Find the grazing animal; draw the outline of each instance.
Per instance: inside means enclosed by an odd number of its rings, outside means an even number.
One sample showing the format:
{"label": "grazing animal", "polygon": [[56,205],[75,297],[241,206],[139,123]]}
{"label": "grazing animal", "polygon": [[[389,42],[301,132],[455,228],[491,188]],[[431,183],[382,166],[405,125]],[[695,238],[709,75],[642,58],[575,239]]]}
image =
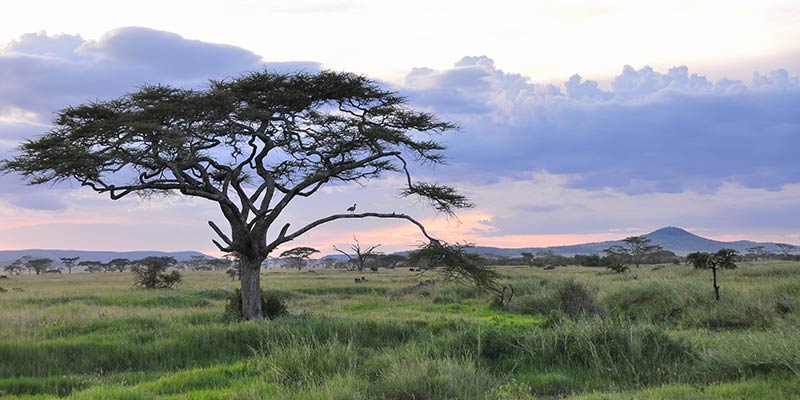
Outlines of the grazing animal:
{"label": "grazing animal", "polygon": [[347,211],[351,214],[353,214],[354,213],[356,209],[357,203],[353,203],[355,204],[351,207],[347,208]]}
{"label": "grazing animal", "polygon": [[49,270],[45,271],[45,273],[49,273],[50,274],[54,273],[61,274],[62,272],[61,270],[55,269],[51,269],[53,270]]}
{"label": "grazing animal", "polygon": [[10,278],[6,275],[0,275],[0,279],[8,279]]}
{"label": "grazing animal", "polygon": [[370,271],[374,272],[378,272],[378,268],[376,267],[370,267]]}

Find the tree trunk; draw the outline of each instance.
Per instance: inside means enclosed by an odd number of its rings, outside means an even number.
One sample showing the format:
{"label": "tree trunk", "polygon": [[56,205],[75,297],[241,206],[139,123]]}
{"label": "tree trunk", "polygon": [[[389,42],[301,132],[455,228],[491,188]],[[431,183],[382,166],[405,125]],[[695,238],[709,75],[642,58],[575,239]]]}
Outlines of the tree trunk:
{"label": "tree trunk", "polygon": [[263,314],[261,302],[260,271],[262,260],[241,258],[240,261],[240,275],[242,303],[242,313],[245,320],[250,320],[263,318]]}
{"label": "tree trunk", "polygon": [[720,300],[720,296],[719,291],[720,287],[717,284],[717,272],[716,268],[712,268],[713,280],[713,285],[715,293],[715,298],[718,302]]}

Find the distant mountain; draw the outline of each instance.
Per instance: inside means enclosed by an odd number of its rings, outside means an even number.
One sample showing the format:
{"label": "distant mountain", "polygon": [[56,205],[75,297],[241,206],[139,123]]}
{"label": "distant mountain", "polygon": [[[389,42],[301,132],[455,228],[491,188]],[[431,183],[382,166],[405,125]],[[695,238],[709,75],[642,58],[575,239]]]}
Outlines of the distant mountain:
{"label": "distant mountain", "polygon": [[170,256],[179,261],[184,261],[189,259],[194,256],[201,256],[210,257],[202,253],[194,251],[169,252],[147,251],[114,252],[110,251],[93,251],[71,250],[53,250],[32,249],[28,250],[0,250],[0,265],[9,263],[24,256],[30,256],[36,258],[49,258],[59,263],[59,258],[76,257],[80,257],[80,261],[94,261],[107,262],[116,258],[124,258],[132,260],[140,259],[151,256]]}
{"label": "distant mountain", "polygon": [[[724,248],[731,248],[743,254],[747,252],[747,248],[758,246],[765,246],[767,252],[780,252],[779,248],[773,243],[764,243],[744,240],[740,241],[726,242],[704,238],[677,227],[665,227],[645,235],[643,235],[652,240],[652,244],[660,245],[666,250],[673,251],[676,255],[683,256],[694,251],[714,252]],[[603,250],[615,245],[623,245],[622,240],[598,242],[564,246],[521,248],[512,249],[477,246],[470,251],[485,255],[491,254],[506,257],[517,257],[522,252],[530,252],[535,253],[545,251],[552,251],[557,254],[567,256],[578,254],[601,254]]]}

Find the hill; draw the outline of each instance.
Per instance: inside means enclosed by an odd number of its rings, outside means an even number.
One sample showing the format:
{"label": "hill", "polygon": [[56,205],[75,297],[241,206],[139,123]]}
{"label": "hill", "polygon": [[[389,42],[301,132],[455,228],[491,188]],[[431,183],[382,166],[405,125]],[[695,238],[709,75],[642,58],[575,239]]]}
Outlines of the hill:
{"label": "hill", "polygon": [[[758,246],[765,246],[766,250],[772,252],[781,252],[775,243],[750,241],[746,240],[728,242],[713,240],[699,236],[677,227],[665,227],[644,235],[655,244],[662,246],[665,250],[669,250],[680,256],[684,256],[689,253],[697,251],[714,252],[724,248],[731,248],[743,254],[747,252],[747,248]],[[600,254],[603,250],[615,245],[623,245],[622,239],[614,241],[597,242],[564,246],[517,248],[513,249],[481,246],[477,246],[471,251],[485,255],[490,254],[507,257],[516,257],[522,252],[530,252],[535,253],[545,251],[551,251],[559,255],[570,256],[577,254]]]}

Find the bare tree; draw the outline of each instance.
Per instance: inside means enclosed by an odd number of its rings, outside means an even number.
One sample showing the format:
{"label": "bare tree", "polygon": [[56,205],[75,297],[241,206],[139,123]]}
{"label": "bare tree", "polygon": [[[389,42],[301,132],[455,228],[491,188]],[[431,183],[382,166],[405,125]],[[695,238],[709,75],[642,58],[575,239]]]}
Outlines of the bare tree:
{"label": "bare tree", "polygon": [[68,273],[71,274],[71,270],[76,266],[76,264],[80,258],[81,257],[73,257],[69,258],[68,257],[64,257],[59,259],[68,270]]}
{"label": "bare tree", "polygon": [[355,243],[351,245],[352,255],[338,248],[334,244],[333,249],[338,252],[346,256],[355,269],[359,271],[364,271],[368,260],[376,254],[374,252],[381,244],[366,247],[362,248],[358,240],[354,235],[353,239]]}

